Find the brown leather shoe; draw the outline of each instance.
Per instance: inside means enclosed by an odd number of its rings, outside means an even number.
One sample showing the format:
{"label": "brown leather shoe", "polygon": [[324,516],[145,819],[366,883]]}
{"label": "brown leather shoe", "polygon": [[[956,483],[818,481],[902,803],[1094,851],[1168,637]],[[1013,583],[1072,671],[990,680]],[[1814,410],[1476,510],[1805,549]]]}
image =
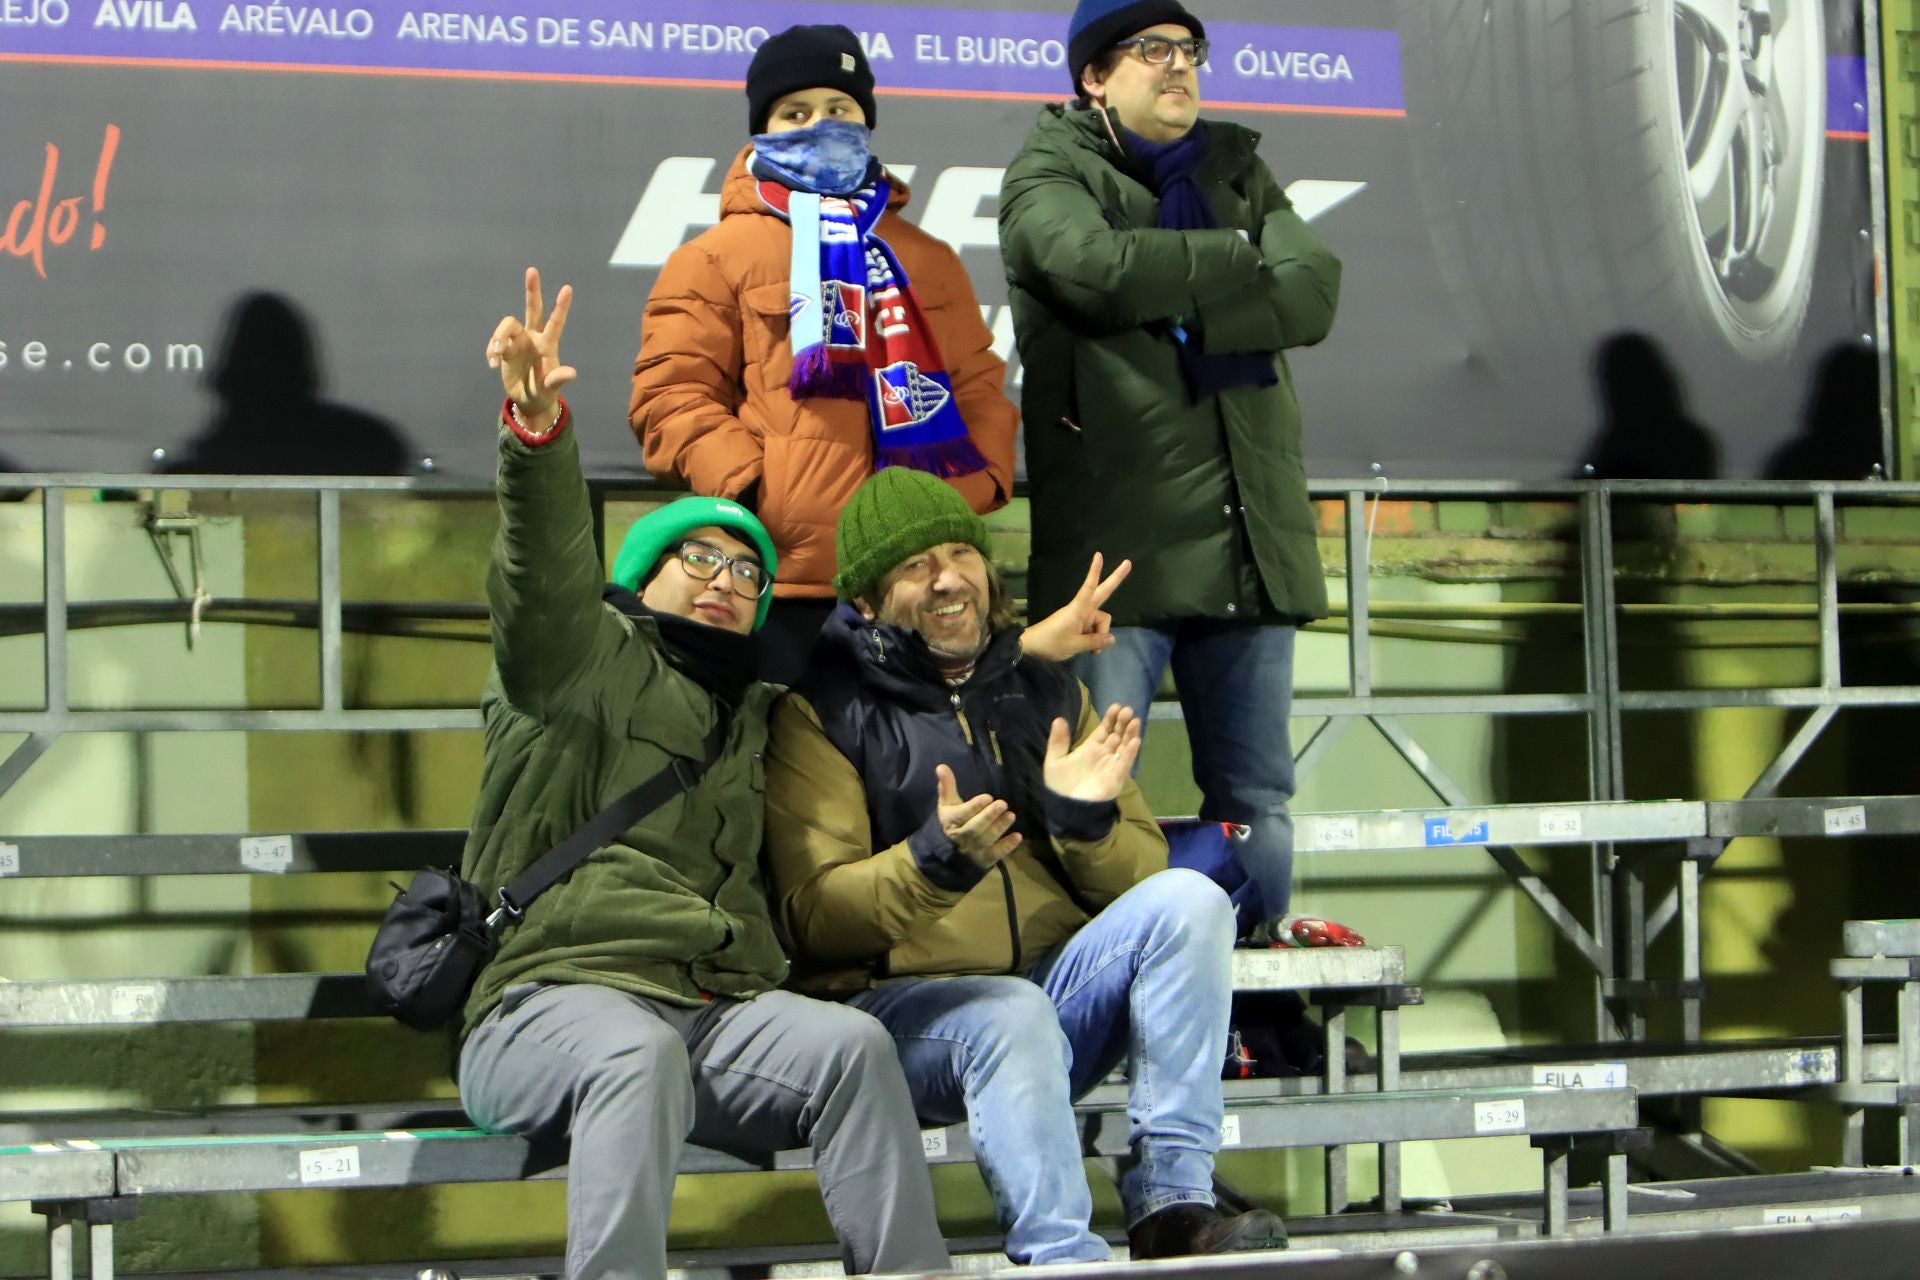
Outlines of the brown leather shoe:
{"label": "brown leather shoe", "polygon": [[1281,1219],[1268,1211],[1256,1209],[1233,1216],[1224,1216],[1214,1206],[1181,1202],[1146,1217],[1128,1231],[1130,1259],[1134,1260],[1229,1253],[1287,1248],[1287,1235]]}

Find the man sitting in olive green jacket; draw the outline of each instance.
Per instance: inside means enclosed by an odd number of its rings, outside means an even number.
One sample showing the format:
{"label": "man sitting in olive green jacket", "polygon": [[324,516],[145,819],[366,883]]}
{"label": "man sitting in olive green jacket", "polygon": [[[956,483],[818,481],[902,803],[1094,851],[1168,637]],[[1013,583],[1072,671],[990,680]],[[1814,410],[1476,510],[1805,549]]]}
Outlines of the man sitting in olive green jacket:
{"label": "man sitting in olive green jacket", "polygon": [[758,871],[762,831],[761,757],[773,687],[755,683],[754,631],[764,619],[777,559],[764,527],[737,503],[689,497],[652,513],[631,527],[614,567],[615,587],[604,587],[570,414],[556,392],[576,375],[558,356],[572,290],[563,287],[545,318],[538,275],[527,271],[525,319],[502,318],[486,350],[508,393],[499,428],[499,526],[488,583],[495,661],[486,692],[484,773],[462,869],[489,896],[594,814],[676,760],[697,766],[711,737],[723,743],[716,761],[689,786],[531,903],[479,977],[465,1012],[459,1076],[463,1105],[480,1126],[569,1143],[567,1277],[664,1280],[666,1231],[674,1181],[686,1140],[752,1154],[809,1145],[848,1271],[921,1272],[948,1268],[911,1101],[889,1035],[868,1015],[776,989],[787,974]]}

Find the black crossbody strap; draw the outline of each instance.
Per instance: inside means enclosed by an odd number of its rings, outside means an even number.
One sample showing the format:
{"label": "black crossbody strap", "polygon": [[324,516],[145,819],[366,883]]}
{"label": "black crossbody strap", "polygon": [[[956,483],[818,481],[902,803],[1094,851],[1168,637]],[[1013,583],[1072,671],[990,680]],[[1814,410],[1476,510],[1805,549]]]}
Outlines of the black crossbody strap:
{"label": "black crossbody strap", "polygon": [[675,755],[667,766],[593,816],[526,869],[500,891],[498,909],[487,918],[490,926],[517,919],[535,898],[576,869],[588,856],[681,792],[691,792],[720,755],[725,739],[725,723],[719,721],[703,744],[703,759],[696,763]]}

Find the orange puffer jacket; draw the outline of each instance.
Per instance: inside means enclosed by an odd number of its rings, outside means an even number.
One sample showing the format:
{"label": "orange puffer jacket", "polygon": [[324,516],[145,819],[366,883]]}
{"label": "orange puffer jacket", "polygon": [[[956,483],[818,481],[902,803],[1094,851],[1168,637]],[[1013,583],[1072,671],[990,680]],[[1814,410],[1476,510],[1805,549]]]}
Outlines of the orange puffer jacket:
{"label": "orange puffer jacket", "polygon": [[[767,527],[780,553],[776,597],[830,597],[835,570],[834,525],[842,506],[874,468],[873,435],[865,402],[824,398],[793,400],[787,388],[794,358],[788,333],[791,232],[784,221],[765,207],[745,166],[749,147],[737,157],[723,185],[721,222],[673,252],[655,283],[645,309],[628,418],[651,471],[700,494],[745,499]],[[1018,410],[1004,394],[1005,365],[991,350],[991,337],[962,264],[950,247],[898,216],[909,191],[889,174],[894,192],[876,230],[901,261],[953,385],[959,410],[988,468],[951,481],[975,511],[983,513],[1005,504],[1012,490]]]}

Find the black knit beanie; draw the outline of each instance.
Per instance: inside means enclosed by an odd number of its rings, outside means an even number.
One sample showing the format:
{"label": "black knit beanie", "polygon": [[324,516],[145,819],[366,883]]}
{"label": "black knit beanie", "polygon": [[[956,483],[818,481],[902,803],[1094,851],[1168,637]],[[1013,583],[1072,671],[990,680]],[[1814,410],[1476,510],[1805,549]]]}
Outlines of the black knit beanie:
{"label": "black knit beanie", "polygon": [[755,53],[746,76],[750,134],[765,133],[770,110],[782,96],[802,89],[825,87],[842,91],[862,106],[869,129],[876,123],[873,72],[855,34],[842,24],[796,25],[766,39]]}
{"label": "black knit beanie", "polygon": [[1176,0],[1080,0],[1069,25],[1067,64],[1076,97],[1080,95],[1083,72],[1105,49],[1143,29],[1161,23],[1176,23],[1188,28],[1195,38],[1205,38],[1203,24]]}

